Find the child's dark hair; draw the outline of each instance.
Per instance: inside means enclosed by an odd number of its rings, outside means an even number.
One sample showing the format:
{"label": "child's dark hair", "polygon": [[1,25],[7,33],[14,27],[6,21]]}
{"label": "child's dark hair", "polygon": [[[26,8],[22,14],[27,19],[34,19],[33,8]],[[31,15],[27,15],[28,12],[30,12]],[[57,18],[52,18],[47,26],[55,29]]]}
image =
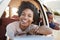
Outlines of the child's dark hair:
{"label": "child's dark hair", "polygon": [[32,23],[37,24],[38,24],[39,20],[39,14],[37,9],[33,4],[28,1],[23,1],[19,7],[18,10],[18,16],[20,17],[22,13],[23,10],[27,9],[27,8],[32,10],[34,13],[33,14],[33,18],[34,22]]}

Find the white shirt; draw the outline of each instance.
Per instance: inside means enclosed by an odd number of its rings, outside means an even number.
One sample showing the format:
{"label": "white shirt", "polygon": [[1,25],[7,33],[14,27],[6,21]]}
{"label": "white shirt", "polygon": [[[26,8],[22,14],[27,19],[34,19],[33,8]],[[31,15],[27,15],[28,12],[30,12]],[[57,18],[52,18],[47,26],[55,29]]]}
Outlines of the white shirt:
{"label": "white shirt", "polygon": [[12,39],[17,35],[19,34],[26,33],[32,29],[40,28],[36,25],[32,24],[24,31],[22,31],[19,27],[19,21],[14,21],[16,22],[13,22],[7,25],[6,30],[6,36]]}

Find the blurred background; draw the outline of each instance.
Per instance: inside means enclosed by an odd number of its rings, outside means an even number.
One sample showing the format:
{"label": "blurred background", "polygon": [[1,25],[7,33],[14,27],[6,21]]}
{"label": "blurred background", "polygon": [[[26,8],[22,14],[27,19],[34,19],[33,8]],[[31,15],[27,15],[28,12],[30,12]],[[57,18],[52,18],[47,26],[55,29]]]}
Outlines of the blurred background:
{"label": "blurred background", "polygon": [[[1,25],[0,25],[0,28],[1,30],[0,30],[0,34],[1,36],[0,37],[2,37],[3,38],[4,36],[3,35],[7,31],[5,30],[7,24],[11,23],[11,22],[18,20],[18,17],[17,16],[18,16],[17,11],[20,4],[20,5],[22,0],[19,0],[17,1],[17,0],[11,0],[7,8],[5,8],[5,11],[3,12],[3,14],[0,13],[0,18],[1,20],[0,20],[1,22],[0,23]],[[38,0],[41,1],[43,4],[49,8],[49,10],[51,10],[53,13],[54,14],[54,21],[55,21],[60,24],[60,0]],[[54,35],[55,40],[60,40],[60,36],[59,35],[60,35],[60,30],[53,30],[53,35]],[[35,3],[35,2],[30,0],[30,2],[32,2],[38,8],[38,11],[39,9],[38,6],[37,6],[38,4]],[[2,6],[0,5],[0,10],[1,10]],[[0,4],[1,4],[1,2],[4,2],[0,0]],[[23,1],[26,1],[26,0]],[[8,20],[10,20],[8,21]],[[2,25],[2,24],[4,24]],[[4,31],[2,32],[2,31]],[[3,6],[4,7],[4,6]],[[1,12],[1,11],[0,11]],[[2,15],[2,16],[1,16]],[[1,38],[0,39],[1,39]]]}

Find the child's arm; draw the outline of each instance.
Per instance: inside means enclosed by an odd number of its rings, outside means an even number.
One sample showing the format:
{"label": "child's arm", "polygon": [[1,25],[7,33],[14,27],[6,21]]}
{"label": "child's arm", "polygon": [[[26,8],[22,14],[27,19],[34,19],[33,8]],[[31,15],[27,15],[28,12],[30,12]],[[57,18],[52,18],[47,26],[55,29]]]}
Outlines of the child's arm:
{"label": "child's arm", "polygon": [[38,28],[36,32],[36,33],[46,35],[52,34],[52,30],[48,28],[44,27],[46,26],[42,26]]}
{"label": "child's arm", "polygon": [[29,34],[36,35],[34,34],[38,34],[41,35],[39,34],[47,35],[52,34],[52,33],[51,29],[44,27],[46,26],[42,26],[37,29],[38,28],[36,28],[29,31]]}

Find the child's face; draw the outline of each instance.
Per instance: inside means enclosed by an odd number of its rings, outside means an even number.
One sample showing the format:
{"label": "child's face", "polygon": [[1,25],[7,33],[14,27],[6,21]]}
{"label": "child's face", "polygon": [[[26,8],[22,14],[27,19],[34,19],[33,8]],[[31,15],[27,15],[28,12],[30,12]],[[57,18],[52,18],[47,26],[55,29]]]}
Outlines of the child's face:
{"label": "child's face", "polygon": [[29,26],[33,21],[33,11],[30,9],[27,9],[23,10],[21,15],[20,18],[20,24],[23,26]]}

